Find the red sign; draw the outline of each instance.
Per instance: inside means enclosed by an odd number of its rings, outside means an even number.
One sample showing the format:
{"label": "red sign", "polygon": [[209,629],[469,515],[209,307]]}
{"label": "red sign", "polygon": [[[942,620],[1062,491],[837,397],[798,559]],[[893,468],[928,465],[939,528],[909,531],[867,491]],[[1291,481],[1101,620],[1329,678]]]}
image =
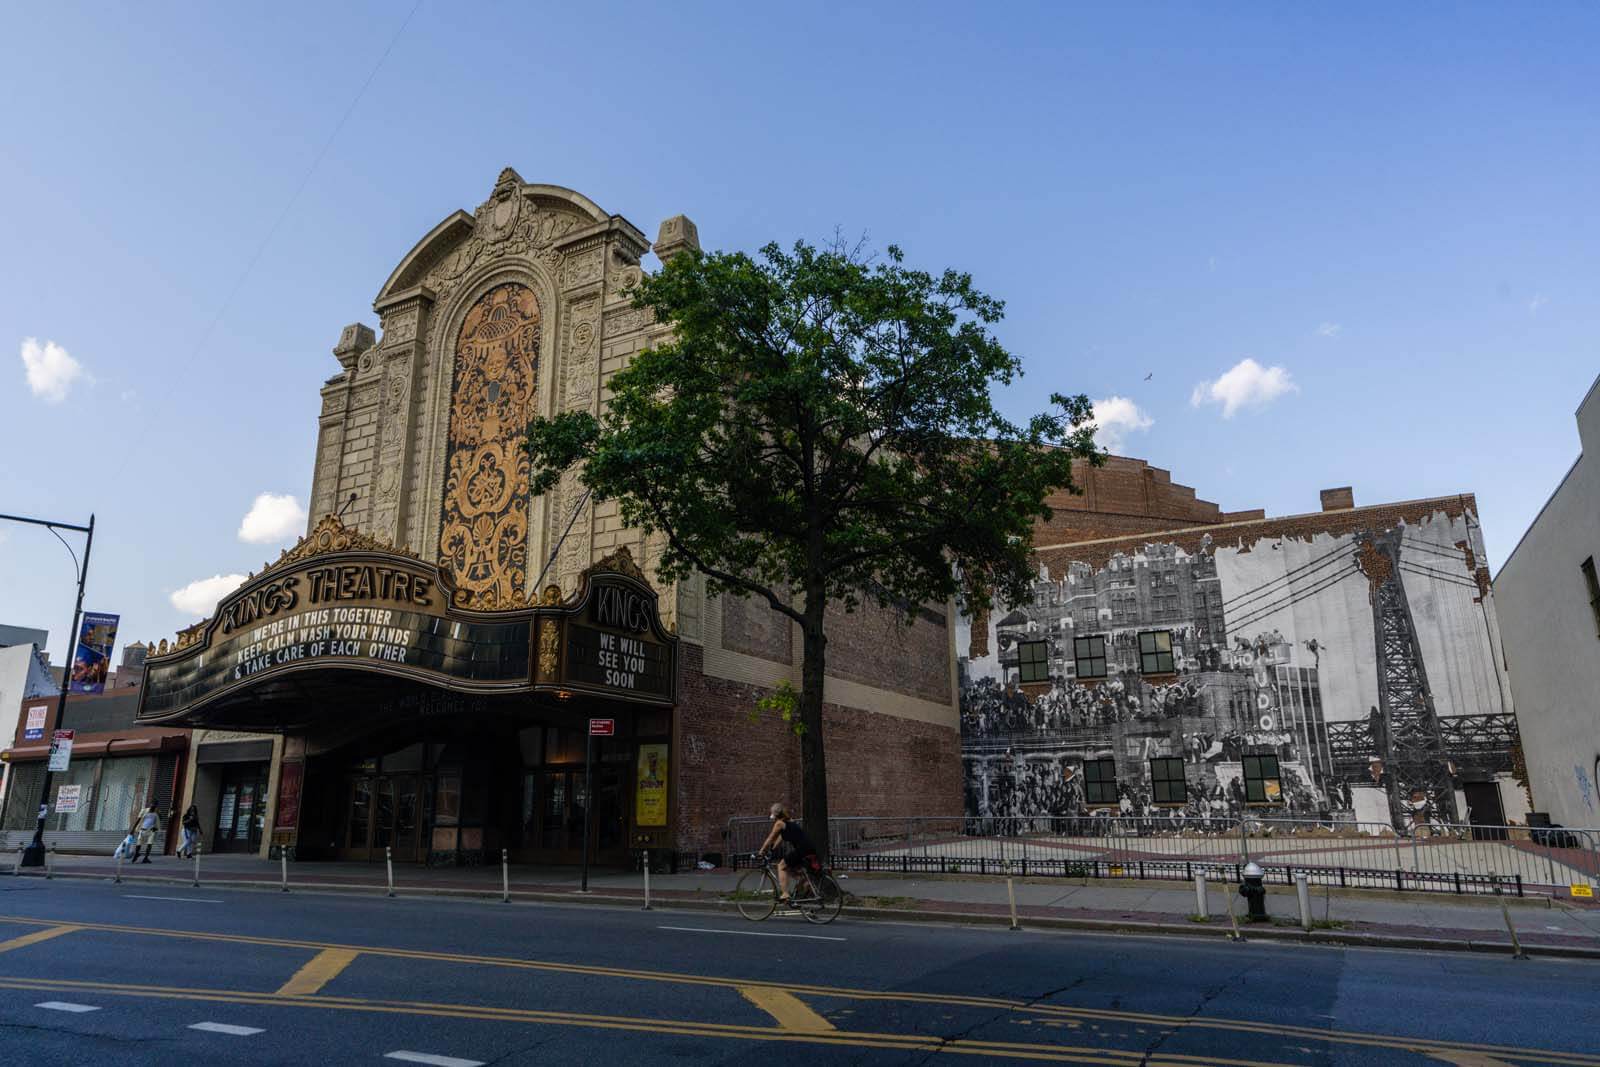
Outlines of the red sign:
{"label": "red sign", "polygon": [[281,763],[278,799],[278,804],[274,821],[274,830],[297,830],[299,817],[304,767],[304,763]]}
{"label": "red sign", "polygon": [[615,719],[589,719],[589,736],[615,736]]}

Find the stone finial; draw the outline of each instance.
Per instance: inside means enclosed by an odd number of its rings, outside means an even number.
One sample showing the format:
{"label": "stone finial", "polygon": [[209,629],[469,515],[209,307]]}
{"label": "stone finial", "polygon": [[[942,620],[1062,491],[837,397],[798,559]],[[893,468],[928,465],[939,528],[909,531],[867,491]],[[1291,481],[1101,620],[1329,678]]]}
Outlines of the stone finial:
{"label": "stone finial", "polygon": [[362,323],[354,323],[343,328],[338,342],[331,351],[346,370],[351,370],[358,355],[375,344],[376,336],[372,328]]}
{"label": "stone finial", "polygon": [[661,261],[665,262],[678,253],[685,250],[699,251],[701,247],[696,226],[687,216],[680,214],[667,219],[662,222],[653,250]]}
{"label": "stone finial", "polygon": [[514,169],[508,166],[501,171],[491,193],[491,200],[501,200],[511,195],[524,184],[523,179]]}

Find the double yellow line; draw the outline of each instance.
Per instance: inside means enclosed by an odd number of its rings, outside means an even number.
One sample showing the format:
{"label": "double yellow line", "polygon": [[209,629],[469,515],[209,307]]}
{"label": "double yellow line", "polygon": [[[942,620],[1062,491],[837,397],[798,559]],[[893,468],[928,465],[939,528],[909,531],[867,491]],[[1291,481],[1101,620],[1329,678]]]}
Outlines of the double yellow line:
{"label": "double yellow line", "polygon": [[[274,994],[87,983],[85,987],[145,996],[176,995],[216,999],[245,998],[244,1002],[431,1013],[468,1013],[462,1017],[562,1024],[587,1019],[582,1025],[651,1029],[674,1026],[699,1035],[839,1043],[886,1042],[873,1046],[949,1052],[982,1046],[988,1055],[1054,1058],[1054,1049],[1076,1056],[1108,1057],[1074,1062],[1124,1063],[1143,1054],[1102,1049],[1075,1049],[1064,1046],[974,1042],[943,1043],[922,1036],[842,1032],[800,1000],[800,996],[924,1004],[1008,1011],[1043,1021],[1101,1022],[1175,1030],[1188,1029],[1407,1051],[1451,1063],[1488,1065],[1509,1060],[1531,1060],[1574,1067],[1600,1067],[1600,1056],[1511,1046],[1446,1041],[1210,1017],[1179,1016],[1031,1003],[1009,998],[859,989],[487,956],[100,923],[73,922],[6,916],[0,922],[46,927],[0,944],[0,953],[80,930],[309,950],[315,955]],[[474,1006],[364,1000],[317,995],[324,986],[362,955],[732,989],[775,1018],[783,1030],[677,1020],[647,1020]],[[1166,1056],[1154,1062],[1249,1063],[1206,1057]],[[44,979],[6,979],[2,983],[36,983],[15,988],[46,988]]]}

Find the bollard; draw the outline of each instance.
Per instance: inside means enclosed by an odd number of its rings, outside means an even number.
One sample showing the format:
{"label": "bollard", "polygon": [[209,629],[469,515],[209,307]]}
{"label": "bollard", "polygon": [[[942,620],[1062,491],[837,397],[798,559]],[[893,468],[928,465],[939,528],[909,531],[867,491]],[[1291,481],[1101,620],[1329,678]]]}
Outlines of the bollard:
{"label": "bollard", "polygon": [[194,862],[192,886],[198,888],[200,884],[199,880],[200,858],[202,848],[202,844],[196,840],[193,857]]}
{"label": "bollard", "polygon": [[24,846],[19,845],[17,858],[13,872],[13,876],[20,876],[20,872],[22,867],[25,850]]}
{"label": "bollard", "polygon": [[643,850],[644,901],[642,910],[651,910],[650,895],[650,871],[649,854],[648,850]]}
{"label": "bollard", "polygon": [[502,903],[510,903],[509,884],[508,853],[506,849],[502,847]]}
{"label": "bollard", "polygon": [[1008,894],[1011,930],[1020,930],[1017,914],[1013,879],[1010,873],[1010,866],[1009,861],[1006,866],[1007,874],[1006,882]]}
{"label": "bollard", "polygon": [[391,898],[395,897],[393,872],[392,857],[392,848],[386,845],[385,851],[387,878],[387,896]]}
{"label": "bollard", "polygon": [[116,871],[114,879],[114,884],[121,884],[122,880],[122,869],[124,858],[124,854],[119,847],[116,859]]}
{"label": "bollard", "polygon": [[1507,904],[1502,900],[1502,911],[1504,920],[1510,934],[1513,950],[1513,958],[1519,960],[1525,960],[1529,958],[1523,950],[1518,936],[1510,916]]}
{"label": "bollard", "polygon": [[1209,919],[1208,910],[1208,898],[1205,873],[1201,871],[1194,874],[1194,884],[1196,899],[1196,915],[1201,920]]}
{"label": "bollard", "polygon": [[286,893],[290,891],[287,881],[287,846],[280,846],[281,884],[282,892]]}
{"label": "bollard", "polygon": [[1240,931],[1233,905],[1233,894],[1226,891],[1224,895],[1227,906],[1231,929],[1229,940],[1236,942],[1241,942],[1245,940]]}
{"label": "bollard", "polygon": [[45,875],[47,879],[53,879],[53,874],[51,861],[55,852],[55,846],[53,842],[46,851],[45,860]]}
{"label": "bollard", "polygon": [[1294,875],[1300,914],[1300,922],[1302,929],[1308,932],[1312,929],[1313,922],[1309,892],[1309,882],[1308,875],[1304,873],[1298,873]]}

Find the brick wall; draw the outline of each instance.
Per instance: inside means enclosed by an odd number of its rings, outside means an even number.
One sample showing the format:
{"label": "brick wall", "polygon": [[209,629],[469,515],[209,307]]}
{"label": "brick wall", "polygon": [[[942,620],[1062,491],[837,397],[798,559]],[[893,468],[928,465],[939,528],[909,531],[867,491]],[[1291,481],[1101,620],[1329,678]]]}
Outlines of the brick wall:
{"label": "brick wall", "polygon": [[912,625],[907,625],[899,612],[868,601],[849,614],[837,603],[830,604],[825,620],[829,675],[945,704],[952,700],[949,623],[944,612],[924,608]]}
{"label": "brick wall", "polygon": [[1036,526],[1035,544],[1041,546],[1221,522],[1263,518],[1263,511],[1224,512],[1215,504],[1198,498],[1194,489],[1172,481],[1170,472],[1134,458],[1111,456],[1100,469],[1084,463],[1074,464],[1073,477],[1082,494],[1058,492],[1047,500],[1055,515]]}
{"label": "brick wall", "polygon": [[[731,816],[764,814],[771,803],[782,799],[803,819],[800,741],[775,712],[763,712],[752,722],[750,714],[766,689],[704,675],[700,647],[686,643],[680,646],[679,703],[674,719],[674,746],[678,768],[674,797],[677,846],[681,850],[724,851],[724,831]],[[823,713],[832,814],[839,815],[947,814],[961,811],[962,788],[959,733],[953,728],[827,704]]]}

